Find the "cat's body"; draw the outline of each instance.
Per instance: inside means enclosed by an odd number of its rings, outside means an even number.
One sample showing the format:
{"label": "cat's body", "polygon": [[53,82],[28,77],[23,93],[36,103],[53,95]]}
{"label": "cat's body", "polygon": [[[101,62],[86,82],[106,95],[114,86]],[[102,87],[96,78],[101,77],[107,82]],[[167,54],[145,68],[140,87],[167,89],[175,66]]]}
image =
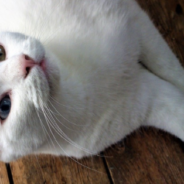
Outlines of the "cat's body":
{"label": "cat's body", "polygon": [[[95,0],[91,1],[85,0],[56,0],[46,1],[17,0],[16,3],[12,0],[1,1],[0,12],[0,31],[8,31],[21,33],[39,39],[41,44],[35,40],[16,33],[1,32],[0,37],[0,44],[4,46],[6,53],[6,59],[0,63],[0,95],[9,94],[11,99],[11,110],[6,120],[2,121],[0,128],[0,160],[7,162],[28,154],[37,153],[47,153],[70,156],[79,158],[90,155],[96,154],[112,144],[118,141],[142,125],[149,125],[166,130],[184,140],[184,72],[177,59],[164,41],[147,16],[133,0]],[[27,55],[38,64],[30,69],[25,79],[25,70],[21,69],[26,61],[21,58]],[[142,66],[139,61],[143,63],[147,69]]]}

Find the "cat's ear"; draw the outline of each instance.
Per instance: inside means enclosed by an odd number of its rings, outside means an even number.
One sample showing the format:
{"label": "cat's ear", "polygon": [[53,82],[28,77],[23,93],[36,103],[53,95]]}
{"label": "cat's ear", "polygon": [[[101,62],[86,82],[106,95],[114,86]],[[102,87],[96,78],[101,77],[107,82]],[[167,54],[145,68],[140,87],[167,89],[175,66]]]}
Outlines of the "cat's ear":
{"label": "cat's ear", "polygon": [[135,21],[136,29],[140,34],[141,54],[140,59],[143,64],[144,65],[153,73],[163,79],[171,83],[180,89],[184,92],[184,70],[181,65],[179,61],[167,44],[165,40],[164,40],[159,32],[155,27],[145,12],[143,12],[137,4],[135,1],[135,8],[138,10],[133,12],[140,12],[135,15],[136,17],[136,23]]}

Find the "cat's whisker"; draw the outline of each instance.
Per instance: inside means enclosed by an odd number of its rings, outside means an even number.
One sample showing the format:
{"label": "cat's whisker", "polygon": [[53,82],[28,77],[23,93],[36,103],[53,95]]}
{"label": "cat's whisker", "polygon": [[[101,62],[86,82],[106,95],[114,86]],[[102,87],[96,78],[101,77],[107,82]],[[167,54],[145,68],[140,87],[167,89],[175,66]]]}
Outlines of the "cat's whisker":
{"label": "cat's whisker", "polygon": [[[94,155],[94,153],[93,153],[89,150],[80,146],[77,144],[67,136],[64,132],[58,125],[55,121],[55,118],[58,119],[54,116],[52,116],[52,112],[49,108],[45,106],[43,107],[46,107],[47,110],[50,118],[52,119],[50,122],[52,127],[61,138],[64,138],[64,140],[71,144],[75,147],[88,153],[92,155]],[[104,156],[97,154],[96,155],[96,156],[101,157],[108,158],[108,156]],[[124,126],[129,128],[130,126],[129,126],[126,125]]]}
{"label": "cat's whisker", "polygon": [[61,135],[61,139],[62,138],[69,143],[75,147],[88,153],[93,154],[90,152],[88,152],[90,151],[86,149],[82,147],[81,147],[78,145],[67,136],[61,129],[57,124],[56,122],[55,124],[55,119],[54,118],[50,112],[47,113],[49,113],[49,117],[51,118],[50,124],[52,127],[56,132],[60,137]]}
{"label": "cat's whisker", "polygon": [[[47,114],[43,106],[41,104],[41,108],[45,118],[47,125],[49,129],[49,131],[53,134],[51,134],[55,141],[57,141],[52,131],[50,126],[51,122],[49,118],[49,116],[47,116]],[[54,146],[54,144],[50,136],[50,135],[49,133],[49,137],[53,144]],[[63,148],[62,151],[64,151]]]}
{"label": "cat's whisker", "polygon": [[[53,122],[48,119],[50,118],[48,118],[46,113],[43,114],[45,114],[45,118],[47,122],[47,124],[51,133],[52,136],[54,140],[59,147],[64,153],[66,155],[73,161],[85,168],[89,169],[90,170],[101,174],[105,174],[105,173],[98,171],[95,169],[93,169],[81,163],[75,159],[69,156],[61,146],[57,140],[53,132],[52,131],[51,127],[52,127],[53,129],[53,126],[51,125],[52,123],[50,122]],[[58,130],[54,128],[55,131]],[[50,128],[50,124],[51,126]]]}
{"label": "cat's whisker", "polygon": [[[63,126],[69,130],[73,131],[74,132],[76,131],[74,130],[73,130],[65,125],[66,124],[61,123],[63,122],[59,120],[58,119],[55,115],[63,116],[54,112],[49,108],[45,105],[44,104],[44,108],[48,109],[46,110],[50,112],[50,114],[53,114],[58,123],[62,124],[62,126]],[[50,102],[49,99],[48,101]],[[55,119],[54,121],[56,122]],[[69,120],[68,122],[70,123]],[[54,106],[53,105],[53,107],[54,107]]]}
{"label": "cat's whisker", "polygon": [[[91,154],[94,154],[90,152],[89,151],[89,150],[82,148],[70,139],[68,137],[61,129],[57,124],[58,123],[53,124],[55,123],[51,123],[56,121],[54,119],[51,113],[50,116],[47,117],[47,115],[44,110],[44,109],[42,105],[42,110],[44,114],[46,121],[50,131],[51,132],[54,139],[56,141],[60,148],[61,148],[61,147],[55,137],[49,125],[50,124],[53,129],[54,127],[54,129],[58,134],[62,138],[66,141],[79,149],[83,149],[82,150]],[[50,141],[51,139],[53,146],[54,144],[50,136],[51,135],[47,133],[49,135]],[[51,120],[50,122],[49,118],[52,118],[53,120],[53,121]],[[67,154],[63,149],[61,150],[66,154]],[[99,155],[98,155],[96,156],[101,156]],[[64,138],[63,136],[64,134]]]}
{"label": "cat's whisker", "polygon": [[[44,114],[45,119],[47,123],[47,125],[49,129],[49,131],[50,131],[52,136],[54,140],[59,146],[64,153],[67,154],[64,150],[59,144],[54,134],[55,133],[53,133],[51,128],[52,127],[53,128],[50,118],[47,114],[43,106],[41,106],[42,110]],[[49,137],[51,140],[53,142],[51,137],[49,135]],[[50,128],[50,124],[51,126]]]}
{"label": "cat's whisker", "polygon": [[[75,109],[76,107],[67,105],[65,105],[59,102],[54,98],[50,96],[51,99],[58,104],[64,107],[66,107],[70,109]],[[81,109],[85,109],[83,108],[78,107],[76,108]]]}
{"label": "cat's whisker", "polygon": [[[57,120],[59,119],[55,116],[59,114],[57,114],[52,111],[51,112],[51,108],[50,110],[49,108],[45,106],[45,107],[53,120],[53,123],[54,121],[56,125],[58,121],[58,123],[59,123],[67,129],[71,131],[76,132],[76,131],[70,128],[63,123],[61,122],[63,121]],[[53,115],[53,116],[52,117],[52,115]]]}
{"label": "cat's whisker", "polygon": [[[65,124],[66,123],[61,123],[63,122],[56,117],[57,116],[59,115],[53,112],[49,109],[46,110],[50,111],[48,112],[54,116],[54,120],[55,124],[59,123],[60,124],[67,129],[73,132],[78,132],[76,130],[69,128],[70,127]],[[61,116],[60,114],[59,116]]]}
{"label": "cat's whisker", "polygon": [[[86,125],[82,124],[83,125],[78,124],[74,123],[65,118],[62,114],[58,112],[58,111],[51,102],[50,100],[49,102],[52,107],[53,107],[56,112],[57,113],[55,113],[51,111],[52,113],[61,117],[69,123],[73,125],[81,127],[82,126],[82,127],[87,126],[89,125],[85,124]],[[60,120],[59,122],[61,123]]]}
{"label": "cat's whisker", "polygon": [[[44,114],[45,118],[47,122],[48,128],[49,126],[49,131],[53,131],[51,130],[51,126],[57,134],[67,142],[77,148],[86,152],[90,154],[95,154],[93,153],[89,150],[82,147],[77,144],[66,135],[63,131],[58,125],[59,124],[57,124],[55,119],[59,120],[54,116],[52,114],[53,112],[46,106],[47,105],[43,103],[41,104],[40,104],[42,111]],[[53,134],[55,141],[57,141],[54,135]],[[50,140],[52,140],[50,136],[49,136]],[[103,156],[97,155],[98,156],[102,157]],[[50,135],[48,133],[46,134]],[[52,143],[53,145],[55,144],[53,143]]]}
{"label": "cat's whisker", "polygon": [[[54,146],[50,149],[54,149],[55,147],[54,143],[53,143],[49,133],[48,132],[43,123],[38,113],[37,114],[39,119],[43,130],[45,134],[49,136],[49,138],[51,141],[52,142],[48,144],[51,146]],[[44,116],[46,119],[45,115]],[[48,138],[46,139],[48,140]],[[48,142],[49,142],[50,141],[48,141]]]}
{"label": "cat's whisker", "polygon": [[[50,115],[47,117],[47,115],[48,114],[44,113],[48,120],[49,120],[48,123],[50,122],[51,127],[54,129],[57,134],[67,142],[74,146],[75,147],[90,154],[95,154],[93,153],[89,150],[82,147],[77,144],[66,135],[57,124],[56,122],[55,124],[55,120],[51,113],[47,110],[49,109],[44,106],[40,107],[42,108],[42,112],[44,107],[47,109],[44,109],[48,111],[46,112]],[[50,120],[48,119],[51,118]],[[101,155],[96,155],[99,156]]]}

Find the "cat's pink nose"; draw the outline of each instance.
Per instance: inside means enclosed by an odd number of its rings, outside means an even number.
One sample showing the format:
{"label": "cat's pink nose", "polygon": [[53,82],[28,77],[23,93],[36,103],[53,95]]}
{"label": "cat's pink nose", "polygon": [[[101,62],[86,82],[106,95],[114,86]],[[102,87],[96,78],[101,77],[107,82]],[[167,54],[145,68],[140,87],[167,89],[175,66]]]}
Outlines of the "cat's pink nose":
{"label": "cat's pink nose", "polygon": [[21,65],[23,72],[23,73],[25,77],[26,78],[31,70],[33,66],[34,68],[34,66],[38,64],[32,59],[28,56],[23,54],[22,56],[21,54],[21,63],[22,67]]}

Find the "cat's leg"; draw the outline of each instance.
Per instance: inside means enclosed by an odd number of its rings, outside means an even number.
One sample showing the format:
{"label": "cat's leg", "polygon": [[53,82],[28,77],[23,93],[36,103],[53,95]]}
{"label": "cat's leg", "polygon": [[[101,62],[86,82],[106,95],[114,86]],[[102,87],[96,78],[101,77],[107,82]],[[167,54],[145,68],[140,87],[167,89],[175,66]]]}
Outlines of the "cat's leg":
{"label": "cat's leg", "polygon": [[141,52],[140,61],[153,73],[163,79],[171,83],[184,91],[184,70],[181,65],[179,61],[167,44],[165,40],[164,40],[159,32],[155,27],[145,12],[142,11],[140,7],[138,7],[135,2],[135,7],[137,11],[134,10],[135,14],[136,15],[134,15],[136,28],[135,29],[139,32],[140,36],[140,40]]}
{"label": "cat's leg", "polygon": [[142,99],[141,103],[139,107],[146,107],[146,113],[145,118],[143,122],[143,125],[149,126],[153,126],[160,129],[164,130],[178,137],[183,141],[184,141],[184,94],[177,88],[173,85],[166,81],[159,78],[148,71],[144,70],[142,74],[141,80],[142,84],[143,84],[141,89],[142,93],[140,98]]}

